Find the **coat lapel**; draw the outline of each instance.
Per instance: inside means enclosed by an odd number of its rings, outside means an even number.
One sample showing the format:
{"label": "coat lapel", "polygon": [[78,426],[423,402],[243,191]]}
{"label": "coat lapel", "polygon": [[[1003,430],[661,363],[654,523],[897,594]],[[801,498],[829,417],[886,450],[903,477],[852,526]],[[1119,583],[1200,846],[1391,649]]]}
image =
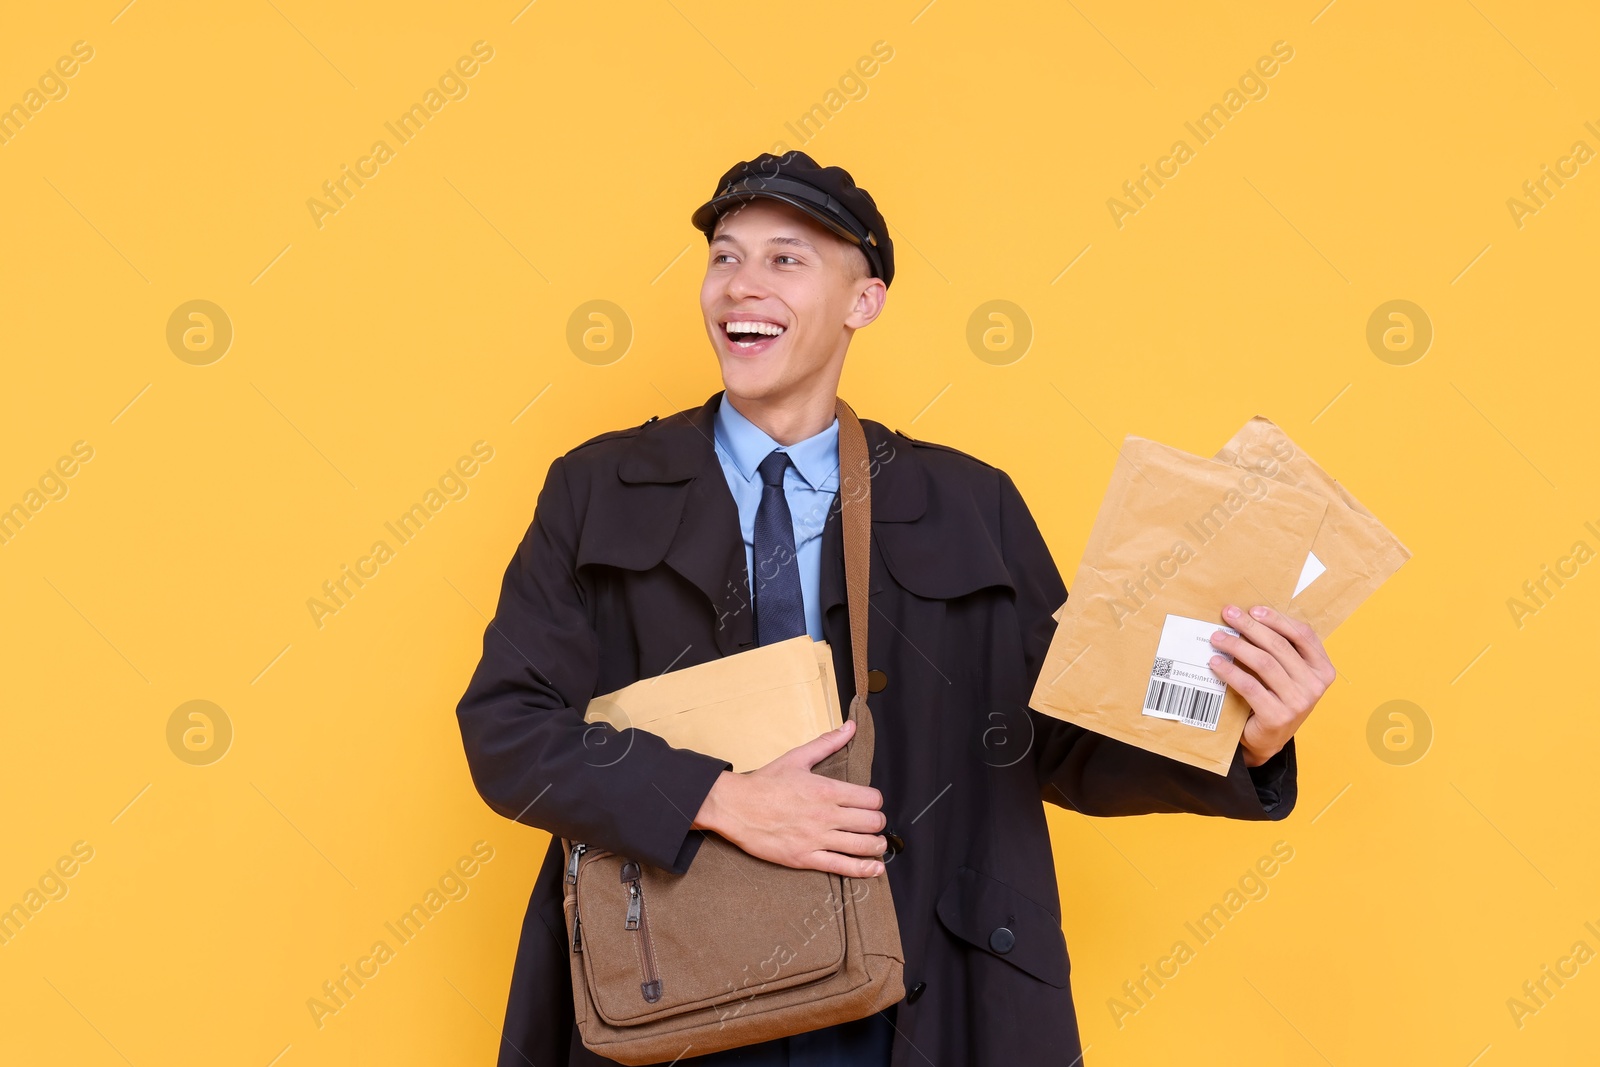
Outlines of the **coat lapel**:
{"label": "coat lapel", "polygon": [[624,565],[641,571],[662,562],[699,589],[716,615],[715,638],[719,654],[727,655],[753,645],[753,628],[737,509],[713,446],[714,417],[721,396],[719,391],[700,406],[645,424],[618,465],[619,488],[616,513],[601,520],[636,550]]}
{"label": "coat lapel", "polygon": [[[700,406],[645,424],[618,465],[619,492],[602,495],[588,521],[578,563],[605,563],[641,571],[663,562],[701,591],[719,621],[714,633],[720,655],[729,655],[754,645],[753,622],[737,508],[714,448],[714,419],[723,394],[720,390]],[[872,469],[872,506],[875,541],[883,534],[878,525],[915,523],[927,509],[927,494],[923,471],[910,445],[878,422],[862,419]],[[819,600],[827,631],[834,634],[836,625],[848,634],[840,514],[836,500],[823,529]],[[872,567],[870,593],[877,593],[887,580],[880,566]]]}

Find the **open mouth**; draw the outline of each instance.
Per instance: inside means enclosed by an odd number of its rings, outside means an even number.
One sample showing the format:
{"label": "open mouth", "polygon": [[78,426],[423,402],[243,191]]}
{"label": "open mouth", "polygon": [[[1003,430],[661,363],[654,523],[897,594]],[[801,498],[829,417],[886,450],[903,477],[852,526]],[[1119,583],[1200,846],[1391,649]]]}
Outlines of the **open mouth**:
{"label": "open mouth", "polygon": [[722,324],[723,331],[734,349],[752,353],[763,350],[771,345],[786,332],[786,327],[770,322],[754,320],[734,320]]}

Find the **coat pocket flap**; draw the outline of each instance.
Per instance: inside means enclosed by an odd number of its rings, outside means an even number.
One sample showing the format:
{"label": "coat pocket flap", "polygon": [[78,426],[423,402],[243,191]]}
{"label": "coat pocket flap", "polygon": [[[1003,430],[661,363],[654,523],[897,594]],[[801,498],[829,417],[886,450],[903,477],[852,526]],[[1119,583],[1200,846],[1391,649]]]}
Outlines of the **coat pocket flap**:
{"label": "coat pocket flap", "polygon": [[1000,958],[1052,986],[1063,987],[1069,983],[1070,964],[1059,920],[1048,911],[1006,884],[964,865],[941,893],[936,909],[940,920],[951,933],[978,948]]}
{"label": "coat pocket flap", "polygon": [[887,568],[897,585],[918,596],[931,599],[954,599],[990,587],[1015,588],[1003,557],[978,516],[957,514],[934,536],[925,525],[888,523],[874,526],[874,538]]}

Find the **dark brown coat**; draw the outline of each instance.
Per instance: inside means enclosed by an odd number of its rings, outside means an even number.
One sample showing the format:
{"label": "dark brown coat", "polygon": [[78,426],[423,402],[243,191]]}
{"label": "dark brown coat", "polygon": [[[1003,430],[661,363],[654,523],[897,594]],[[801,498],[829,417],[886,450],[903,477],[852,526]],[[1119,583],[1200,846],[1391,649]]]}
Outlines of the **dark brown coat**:
{"label": "dark brown coat", "polygon": [[[879,732],[872,783],[882,791],[889,826],[906,844],[888,866],[905,949],[907,999],[898,1005],[893,1067],[917,1064],[1072,1064],[1080,1048],[1044,801],[1099,817],[1174,811],[1257,821],[1282,819],[1296,803],[1294,742],[1260,769],[1248,770],[1237,752],[1228,776],[1214,775],[1038,714],[1026,706],[1067,592],[1037,526],[1009,475],[962,452],[907,437],[862,419],[874,462],[869,664],[885,684],[869,698]],[[499,813],[557,836],[599,844],[673,871],[687,870],[702,837],[689,824],[725,763],[673,748],[646,733],[586,727],[581,716],[589,698],[646,677],[739,652],[753,645],[737,510],[711,443],[719,392],[700,407],[593,439],[552,462],[531,524],[508,568],[481,660],[457,709],[468,762],[481,796]],[[575,1035],[561,899],[559,842],[551,841],[521,932],[499,1061],[502,1066],[605,1063],[582,1048]],[[838,507],[823,531],[821,602],[841,690],[850,686],[851,668]]]}

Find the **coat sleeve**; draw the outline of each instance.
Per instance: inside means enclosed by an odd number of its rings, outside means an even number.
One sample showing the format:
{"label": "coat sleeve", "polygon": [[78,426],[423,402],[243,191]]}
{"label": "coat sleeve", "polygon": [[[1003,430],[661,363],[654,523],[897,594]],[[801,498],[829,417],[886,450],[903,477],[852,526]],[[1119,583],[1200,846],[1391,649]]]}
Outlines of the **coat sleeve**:
{"label": "coat sleeve", "polygon": [[[1090,815],[1115,816],[1168,812],[1181,812],[1248,820],[1281,820],[1292,811],[1297,795],[1297,770],[1293,739],[1276,755],[1255,769],[1244,766],[1242,746],[1236,750],[1227,776],[1218,775],[1028,709],[1034,728],[1036,764],[1043,800]],[[1023,643],[1029,693],[1036,682],[1057,624],[1052,615],[1068,599],[1066,589],[1034,519],[1011,478],[1002,472],[1000,491],[1002,548],[1016,593],[1016,607]]]}
{"label": "coat sleeve", "polygon": [[552,462],[530,526],[505,571],[495,615],[484,632],[482,657],[456,710],[471,776],[482,798],[499,814],[569,840],[601,846],[677,874],[686,871],[702,839],[690,826],[706,795],[728,762],[674,747],[647,731],[586,724],[582,714],[597,685],[600,649],[576,570],[578,519],[568,481],[565,456]]}

